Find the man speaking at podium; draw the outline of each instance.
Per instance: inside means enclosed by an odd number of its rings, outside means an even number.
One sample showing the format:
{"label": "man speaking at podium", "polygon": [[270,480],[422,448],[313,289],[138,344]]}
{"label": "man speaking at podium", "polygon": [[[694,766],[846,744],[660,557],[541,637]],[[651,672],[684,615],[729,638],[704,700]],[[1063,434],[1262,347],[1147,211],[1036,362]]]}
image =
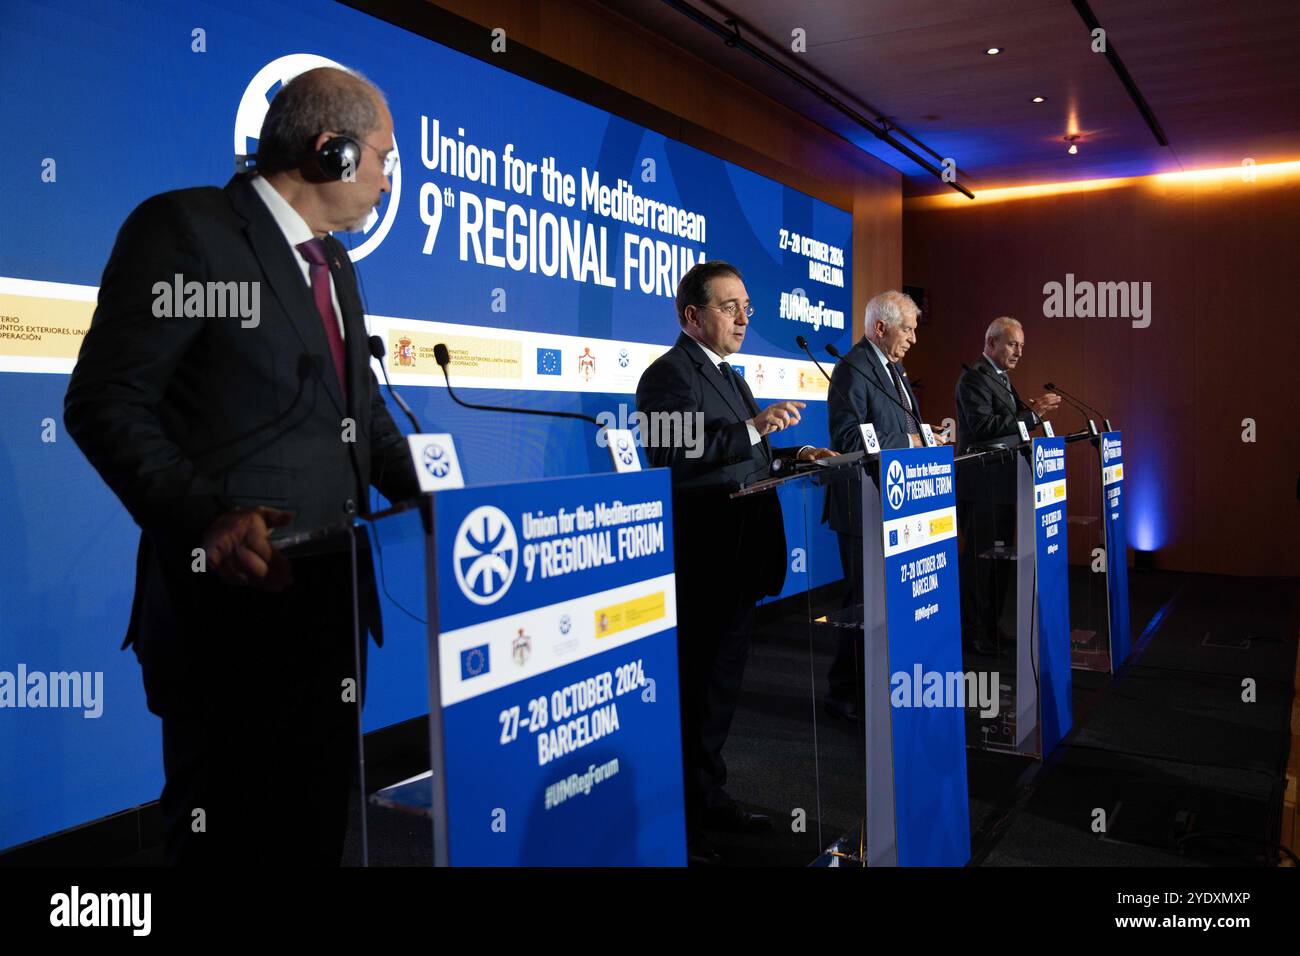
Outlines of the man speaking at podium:
{"label": "man speaking at podium", "polygon": [[741,486],[767,477],[794,460],[814,460],[834,453],[811,447],[773,447],[767,436],[798,424],[804,403],[782,400],[760,411],[747,384],[725,359],[740,350],[753,310],[739,270],[724,261],[698,263],[681,280],[675,298],[681,332],[674,346],[647,369],[637,385],[637,409],[648,416],[658,413],[701,416],[704,438],[702,449],[675,447],[646,447],[652,466],[672,468],[679,661],[688,852],[692,864],[721,862],[703,831],[753,832],[771,828],[769,817],[742,809],[724,789],[727,773],[722,751],[736,707],[750,644],[756,600],[781,592],[788,565],[781,508],[774,490],[732,500],[729,495]]}
{"label": "man speaking at podium", "polygon": [[[292,530],[336,529],[366,507],[371,483],[395,502],[419,494],[407,449],[377,390],[353,265],[331,231],[360,229],[389,188],[393,142],[391,116],[380,92],[360,77],[338,69],[317,69],[294,78],[277,93],[261,126],[257,174],[236,176],[225,186],[173,191],[149,198],[130,215],[119,232],[65,400],[65,423],[74,439],[141,528],[133,606],[126,639],[141,663],[149,709],[162,718],[165,785],[161,798],[168,861],[175,864],[340,863],[361,691],[354,662],[351,554],[347,545],[292,559],[276,547],[269,533],[292,522]],[[380,636],[368,548],[359,543],[360,624]],[[167,301],[170,290],[186,290],[184,303]],[[228,311],[232,297],[253,308]]]}
{"label": "man speaking at podium", "polygon": [[[998,623],[1007,582],[997,572],[996,559],[986,557],[998,541],[1009,547],[1015,534],[1016,477],[1013,461],[985,465],[976,460],[957,469],[958,514],[964,544],[961,562],[963,641],[967,649],[983,655],[997,655],[1002,651]],[[1017,422],[1023,422],[1029,430],[1036,427],[1059,406],[1060,397],[1050,392],[1023,403],[1008,377],[1023,355],[1024,331],[1020,321],[1006,315],[993,319],[986,331],[983,355],[963,372],[956,385],[958,455],[996,445],[1014,446],[1021,442]]]}

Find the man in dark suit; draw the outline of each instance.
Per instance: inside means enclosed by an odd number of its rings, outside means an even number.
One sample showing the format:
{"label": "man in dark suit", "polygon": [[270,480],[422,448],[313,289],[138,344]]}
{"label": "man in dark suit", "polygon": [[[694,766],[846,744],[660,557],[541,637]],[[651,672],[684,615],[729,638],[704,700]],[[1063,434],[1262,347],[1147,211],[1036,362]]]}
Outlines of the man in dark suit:
{"label": "man in dark suit", "polygon": [[[866,305],[863,338],[836,364],[828,397],[828,418],[831,444],[844,453],[865,450],[859,425],[872,423],[882,450],[921,446],[921,411],[901,361],[914,343],[920,310],[909,296],[891,289],[876,296]],[[861,482],[860,471],[851,478],[827,486],[823,518],[837,534],[842,565],[846,578],[844,608],[855,608],[863,604],[862,566]],[[847,628],[841,631],[837,653],[828,673],[829,694],[825,708],[834,715],[852,720],[861,720],[864,692],[859,629]]]}
{"label": "man in dark suit", "polygon": [[[68,431],[141,528],[133,606],[126,639],[141,663],[149,709],[162,718],[165,785],[161,798],[169,863],[242,865],[254,860],[337,865],[341,857],[364,674],[364,640],[354,645],[353,614],[380,639],[367,542],[357,542],[360,607],[353,603],[353,557],[347,524],[367,507],[371,483],[393,501],[419,494],[407,448],[378,393],[352,263],[330,231],[360,228],[389,188],[392,119],[379,91],[353,73],[325,68],[304,73],[284,86],[269,107],[260,135],[257,176],[238,175],[225,186],[166,192],[143,202],[123,224],[101,282],[98,304],[69,383],[64,409]],[[336,528],[336,544],[296,558],[279,549],[270,533],[291,523],[294,532]],[[232,300],[254,307],[229,315]]]}
{"label": "man in dark suit", "polygon": [[694,266],[680,282],[675,303],[682,331],[673,347],[648,368],[637,385],[637,410],[646,414],[694,415],[702,423],[703,443],[692,447],[647,447],[647,456],[653,466],[672,468],[684,776],[690,861],[709,864],[719,859],[703,832],[705,828],[744,833],[771,827],[767,816],[745,811],[725,792],[726,768],[722,755],[743,678],[757,599],[781,592],[787,568],[786,542],[779,500],[772,490],[732,500],[729,495],[744,485],[769,477],[774,470],[794,460],[810,460],[832,454],[828,449],[773,447],[767,436],[798,424],[804,403],[782,400],[760,411],[747,384],[725,360],[741,348],[752,310],[739,270],[717,259]]}
{"label": "man in dark suit", "polygon": [[[957,475],[958,514],[963,543],[961,563],[963,638],[966,648],[980,654],[997,654],[1000,649],[998,622],[1007,583],[996,558],[986,557],[999,541],[1012,547],[1016,529],[1015,514],[1016,477],[1014,460],[986,464],[974,460],[960,464]],[[993,320],[986,332],[983,354],[959,378],[956,389],[958,455],[1002,445],[1010,447],[1020,443],[1018,421],[1032,430],[1061,403],[1058,395],[1047,393],[1024,403],[1008,377],[1023,355],[1024,339],[1023,326],[1015,319],[1004,315]]]}

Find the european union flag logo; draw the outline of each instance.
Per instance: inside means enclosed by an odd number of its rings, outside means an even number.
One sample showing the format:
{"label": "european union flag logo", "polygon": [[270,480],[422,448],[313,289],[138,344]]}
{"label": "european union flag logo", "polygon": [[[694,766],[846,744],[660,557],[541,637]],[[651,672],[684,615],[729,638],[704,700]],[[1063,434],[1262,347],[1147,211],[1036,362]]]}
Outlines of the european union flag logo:
{"label": "european union flag logo", "polygon": [[561,353],[558,349],[541,348],[537,350],[537,375],[561,375]]}
{"label": "european union flag logo", "polygon": [[889,545],[892,547],[897,546],[898,542],[898,531],[895,529],[889,531]]}
{"label": "european union flag logo", "polygon": [[489,645],[484,644],[462,651],[460,656],[461,664],[461,680],[467,680],[487,673],[490,669],[490,662]]}

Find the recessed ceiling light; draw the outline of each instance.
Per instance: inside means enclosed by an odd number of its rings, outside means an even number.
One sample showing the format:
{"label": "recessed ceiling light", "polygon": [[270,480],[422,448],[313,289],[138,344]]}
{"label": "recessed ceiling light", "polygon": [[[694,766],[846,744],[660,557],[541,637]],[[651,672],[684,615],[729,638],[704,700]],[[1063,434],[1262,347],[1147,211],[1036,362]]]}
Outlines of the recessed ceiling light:
{"label": "recessed ceiling light", "polygon": [[1045,98],[1041,96],[1036,96],[1032,98],[1032,102],[1037,104],[1045,102]]}
{"label": "recessed ceiling light", "polygon": [[1068,148],[1068,153],[1073,155],[1078,153],[1078,148],[1077,144],[1072,143]]}
{"label": "recessed ceiling light", "polygon": [[996,55],[1002,52],[1002,48],[998,47],[988,47],[985,52],[986,54],[991,56]]}

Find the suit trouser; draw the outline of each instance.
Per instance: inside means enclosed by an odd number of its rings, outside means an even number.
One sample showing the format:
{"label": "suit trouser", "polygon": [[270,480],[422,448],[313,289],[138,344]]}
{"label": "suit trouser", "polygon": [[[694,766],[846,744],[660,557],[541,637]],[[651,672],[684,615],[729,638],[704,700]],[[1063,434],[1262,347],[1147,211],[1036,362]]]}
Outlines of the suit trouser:
{"label": "suit trouser", "polygon": [[996,642],[999,622],[1004,605],[1012,562],[981,556],[993,548],[996,541],[1001,541],[1008,547],[1015,547],[1015,510],[1013,505],[958,499],[958,518],[963,541],[963,549],[959,563],[961,579],[962,631],[965,643],[977,639]]}
{"label": "suit trouser", "polygon": [[[827,674],[830,696],[840,702],[862,704],[864,697],[864,683],[862,653],[863,631],[861,624],[863,614],[857,613],[851,615],[858,626],[837,628],[837,651]],[[841,604],[842,612],[863,607],[864,586],[863,581],[863,537],[837,532],[841,563],[845,573],[844,592]]]}
{"label": "suit trouser", "polygon": [[[167,861],[174,865],[246,865],[250,863],[337,866],[341,861],[348,820],[349,791],[358,763],[356,734],[360,688],[349,694],[344,682],[356,675],[349,581],[339,574],[338,561],[326,570],[310,562],[295,561],[295,586],[279,595],[253,595],[244,613],[259,616],[229,636],[229,646],[214,653],[213,669],[224,681],[197,684],[187,704],[163,713],[163,754],[166,779],[160,802],[165,824]],[[235,663],[228,652],[238,647],[245,659]]]}
{"label": "suit trouser", "polygon": [[722,805],[730,801],[724,791],[728,773],[722,752],[734,717],[750,647],[755,613],[755,599],[730,593],[692,594],[686,589],[678,598],[684,613],[679,615],[678,638],[679,676],[681,699],[684,782],[688,831],[698,830],[704,809]]}

